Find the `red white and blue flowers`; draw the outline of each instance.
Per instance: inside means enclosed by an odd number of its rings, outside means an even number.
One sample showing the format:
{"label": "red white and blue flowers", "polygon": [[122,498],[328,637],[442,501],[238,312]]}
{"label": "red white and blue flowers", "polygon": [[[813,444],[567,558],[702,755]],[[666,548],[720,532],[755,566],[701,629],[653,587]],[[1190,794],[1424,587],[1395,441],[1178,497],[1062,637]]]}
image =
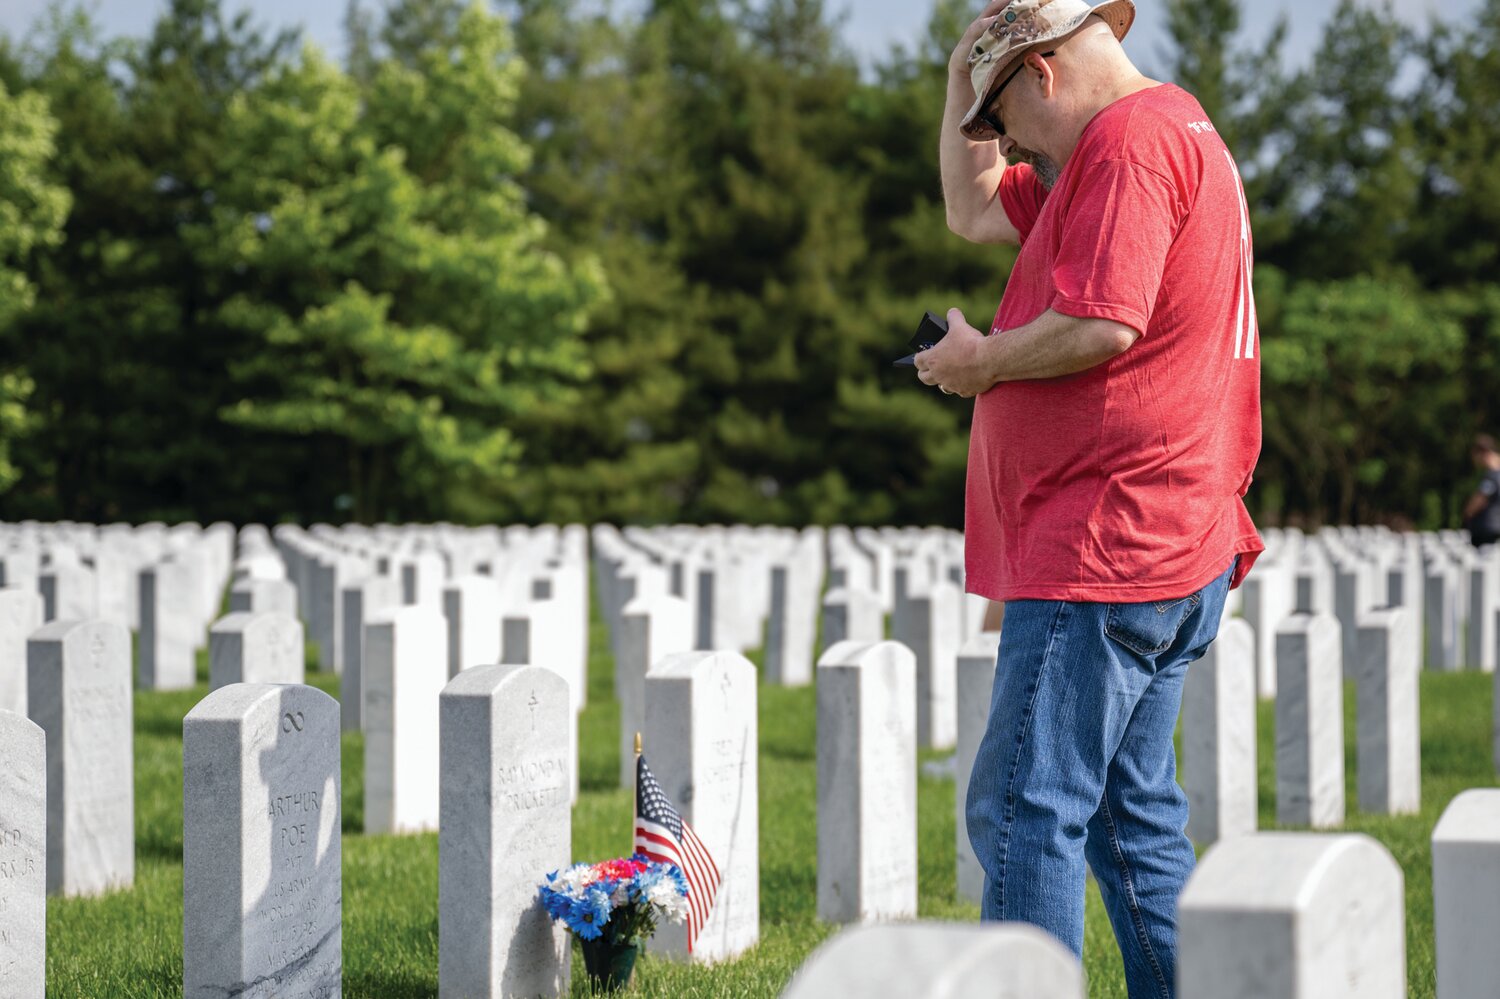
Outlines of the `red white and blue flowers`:
{"label": "red white and blue flowers", "polygon": [[592,864],[580,864],[550,874],[540,888],[541,901],[547,912],[583,940],[594,940],[606,934],[614,941],[635,944],[654,934],[659,918],[681,923],[687,913],[688,884],[676,865],[653,862],[639,855]]}

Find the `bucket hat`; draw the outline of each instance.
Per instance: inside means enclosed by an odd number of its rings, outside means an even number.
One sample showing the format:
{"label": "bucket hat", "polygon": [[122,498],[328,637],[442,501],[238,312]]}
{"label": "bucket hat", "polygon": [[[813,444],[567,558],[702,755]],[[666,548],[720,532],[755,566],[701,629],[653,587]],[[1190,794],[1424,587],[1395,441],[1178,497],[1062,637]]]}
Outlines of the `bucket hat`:
{"label": "bucket hat", "polygon": [[1019,61],[1034,47],[1064,38],[1080,27],[1089,16],[1096,15],[1109,25],[1117,39],[1124,39],[1135,19],[1134,0],[1110,0],[1095,4],[1080,0],[1013,0],[995,17],[993,22],[972,46],[968,62],[977,99],[959,125],[960,131],[972,141],[981,141],[999,138],[994,129],[980,117],[982,111]]}

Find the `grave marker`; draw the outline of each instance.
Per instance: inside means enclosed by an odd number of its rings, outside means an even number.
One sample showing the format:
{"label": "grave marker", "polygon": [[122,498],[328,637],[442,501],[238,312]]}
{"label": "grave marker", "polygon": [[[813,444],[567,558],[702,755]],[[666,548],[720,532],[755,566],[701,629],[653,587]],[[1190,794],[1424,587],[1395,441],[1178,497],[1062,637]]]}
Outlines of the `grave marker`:
{"label": "grave marker", "polygon": [[[698,935],[691,959],[708,964],[736,956],[759,940],[759,889],[756,673],[754,666],[737,653],[698,651],[671,656],[656,665],[646,679],[645,752],[661,788],[708,849],[723,879],[711,914]],[[659,928],[651,950],[678,958],[686,957],[685,926],[670,924]]]}
{"label": "grave marker", "polygon": [[240,683],[213,690],[183,720],[183,945],[184,999],[219,999],[226,996],[336,998],[341,994],[342,932],[339,706],[317,688],[295,684]]}
{"label": "grave marker", "polygon": [[1406,996],[1404,895],[1402,871],[1386,849],[1368,836],[1278,832],[1257,834],[1220,842],[1205,855],[1187,884],[1180,901],[1178,979],[1179,994],[1196,999],[1248,999],[1265,996],[1280,999],[1402,999]]}
{"label": "grave marker", "polygon": [[438,820],[439,755],[438,698],[447,679],[445,620],[431,604],[408,606],[383,612],[366,624],[362,670],[365,747],[365,830],[367,834],[417,832],[436,828]]}
{"label": "grave marker", "polygon": [[134,883],[134,795],[129,633],[122,626],[101,622],[56,621],[41,627],[28,641],[28,694],[30,718],[46,732],[47,786],[47,891],[68,896],[93,895]]}
{"label": "grave marker", "polygon": [[45,984],[47,813],[47,782],[44,731],[20,714],[0,709],[0,994],[10,999],[43,999]]}
{"label": "grave marker", "polygon": [[236,683],[269,684],[302,684],[305,677],[305,652],[302,623],[283,613],[266,612],[262,613],[236,612],[223,616],[210,630],[210,688],[214,690]]}
{"label": "grave marker", "polygon": [[915,918],[917,912],[916,659],[911,650],[897,642],[869,644],[845,642],[832,647],[819,659],[817,683],[817,914],[821,920],[843,923]]}
{"label": "grave marker", "polygon": [[1277,684],[1276,741],[1277,821],[1283,824],[1326,828],[1342,825],[1345,817],[1343,726],[1343,690],[1340,625],[1337,619],[1327,613],[1314,615],[1298,614],[1284,620],[1276,632]]}
{"label": "grave marker", "polygon": [[545,874],[567,866],[571,856],[570,774],[575,770],[565,733],[572,705],[565,680],[552,671],[533,666],[478,666],[465,669],[441,693],[441,817],[439,839],[439,996],[455,999],[497,999],[502,996],[564,995],[568,991],[570,944],[567,932],[541,906],[537,886]]}
{"label": "grave marker", "polygon": [[1436,982],[1438,999],[1486,999],[1493,996],[1500,981],[1500,947],[1496,947],[1496,927],[1500,925],[1500,788],[1480,788],[1462,792],[1447,805],[1432,835],[1433,889],[1436,943]]}

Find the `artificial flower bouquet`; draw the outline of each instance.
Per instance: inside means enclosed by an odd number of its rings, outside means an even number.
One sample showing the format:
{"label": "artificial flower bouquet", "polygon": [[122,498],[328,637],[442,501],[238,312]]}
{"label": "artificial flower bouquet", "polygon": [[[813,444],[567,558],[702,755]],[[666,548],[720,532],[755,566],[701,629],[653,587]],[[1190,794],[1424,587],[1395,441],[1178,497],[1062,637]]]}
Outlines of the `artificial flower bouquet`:
{"label": "artificial flower bouquet", "polygon": [[628,983],[640,945],[655,932],[659,919],[681,922],[687,915],[687,883],[681,871],[673,864],[654,862],[638,855],[591,864],[580,864],[549,874],[539,889],[543,906],[554,919],[560,921],[581,940],[590,979],[610,990],[621,987]]}

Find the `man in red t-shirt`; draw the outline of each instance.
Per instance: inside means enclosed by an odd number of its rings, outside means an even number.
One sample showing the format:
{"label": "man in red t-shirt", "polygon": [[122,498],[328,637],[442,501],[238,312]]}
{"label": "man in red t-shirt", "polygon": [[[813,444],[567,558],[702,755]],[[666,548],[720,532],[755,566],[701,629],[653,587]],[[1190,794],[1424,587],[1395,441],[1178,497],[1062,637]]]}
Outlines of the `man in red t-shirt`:
{"label": "man in red t-shirt", "polygon": [[993,324],[982,332],[952,310],[948,336],[916,359],[922,382],[975,399],[966,502],[967,588],[1007,606],[990,717],[967,793],[968,832],[986,874],[984,917],[1036,923],[1081,953],[1085,863],[1093,868],[1121,945],[1131,996],[1173,994],[1176,900],[1195,860],[1185,829],[1187,801],[1176,783],[1172,739],[1186,669],[1215,638],[1227,590],[1242,580],[1263,546],[1242,502],[1260,449],[1259,366],[1248,211],[1235,161],[1197,101],[1185,91],[1140,75],[1119,45],[1136,14],[1131,0],[1017,0],[991,3],[954,51],[940,153],[950,228],[974,242],[1022,245]]}

